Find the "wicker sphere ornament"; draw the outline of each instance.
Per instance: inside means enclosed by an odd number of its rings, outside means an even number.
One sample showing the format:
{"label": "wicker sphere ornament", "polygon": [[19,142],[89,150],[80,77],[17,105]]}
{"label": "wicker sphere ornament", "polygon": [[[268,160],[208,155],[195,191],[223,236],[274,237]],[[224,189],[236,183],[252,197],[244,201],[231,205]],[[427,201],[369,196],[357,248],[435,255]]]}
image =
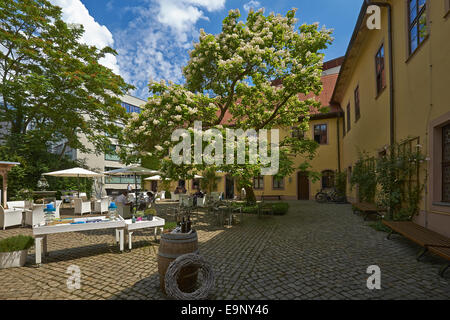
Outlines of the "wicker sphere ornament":
{"label": "wicker sphere ornament", "polygon": [[[215,282],[215,278],[213,270],[210,264],[200,255],[193,253],[189,253],[179,256],[177,259],[170,263],[165,275],[165,289],[168,296],[180,300],[206,300],[210,292],[214,288]],[[178,286],[177,279],[178,275],[182,268],[186,267],[189,266],[199,267],[202,271],[203,277],[203,283],[201,287],[192,293],[186,293],[181,291]]]}

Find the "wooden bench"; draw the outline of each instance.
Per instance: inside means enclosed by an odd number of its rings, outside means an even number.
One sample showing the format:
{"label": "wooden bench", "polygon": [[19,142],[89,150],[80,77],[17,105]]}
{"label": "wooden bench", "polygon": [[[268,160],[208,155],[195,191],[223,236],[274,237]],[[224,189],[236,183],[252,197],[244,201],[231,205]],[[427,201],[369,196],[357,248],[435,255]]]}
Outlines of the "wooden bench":
{"label": "wooden bench", "polygon": [[276,198],[281,201],[282,200],[281,197],[283,196],[279,195],[261,195],[261,200],[263,200],[267,198]]}
{"label": "wooden bench", "polygon": [[[387,237],[388,240],[394,231],[424,248],[418,254],[416,258],[418,262],[424,254],[429,251],[445,259],[450,260],[450,239],[442,235],[410,221],[388,221],[384,220],[381,222],[392,230]],[[439,270],[439,275],[443,276],[446,270],[449,268],[450,264],[446,264]]]}
{"label": "wooden bench", "polygon": [[356,210],[364,214],[364,220],[367,220],[367,217],[372,214],[376,214],[378,216],[382,218],[384,216],[380,213],[388,211],[384,208],[381,208],[374,204],[365,202],[361,202],[357,203],[352,203],[353,207],[353,212],[354,214]]}

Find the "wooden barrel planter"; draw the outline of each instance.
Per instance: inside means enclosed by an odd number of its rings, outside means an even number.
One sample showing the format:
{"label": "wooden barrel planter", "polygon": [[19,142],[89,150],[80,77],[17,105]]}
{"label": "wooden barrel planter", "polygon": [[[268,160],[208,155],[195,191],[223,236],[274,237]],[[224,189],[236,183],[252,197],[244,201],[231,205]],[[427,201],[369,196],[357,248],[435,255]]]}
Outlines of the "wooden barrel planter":
{"label": "wooden barrel planter", "polygon": [[[189,253],[198,253],[198,237],[196,232],[194,229],[192,233],[186,234],[178,233],[180,234],[163,233],[161,236],[160,244],[158,252],[158,269],[160,280],[160,288],[165,294],[165,275],[170,263],[180,256]],[[198,274],[198,267],[186,267],[181,270],[177,282],[181,291],[186,292],[191,292],[195,290]]]}

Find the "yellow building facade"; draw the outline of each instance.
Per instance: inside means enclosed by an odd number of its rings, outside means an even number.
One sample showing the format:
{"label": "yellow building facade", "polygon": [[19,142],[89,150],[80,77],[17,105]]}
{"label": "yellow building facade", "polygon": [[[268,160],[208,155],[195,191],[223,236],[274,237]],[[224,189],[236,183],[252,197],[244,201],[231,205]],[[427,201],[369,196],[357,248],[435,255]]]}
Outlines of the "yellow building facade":
{"label": "yellow building facade", "polygon": [[[450,122],[450,41],[449,0],[392,0],[377,4],[381,9],[381,29],[370,29],[366,20],[371,16],[366,13],[367,7],[373,3],[364,3],[333,94],[332,102],[340,106],[344,113],[345,127],[341,157],[342,167],[350,174],[353,165],[357,162],[359,152],[364,151],[373,156],[378,157],[388,145],[413,138],[414,147],[420,148],[428,160],[419,174],[419,179],[425,182],[425,189],[421,198],[419,215],[414,218],[416,222],[439,233],[450,236],[450,168],[448,164],[450,132],[449,126]],[[348,199],[357,201],[356,190],[348,190]]]}

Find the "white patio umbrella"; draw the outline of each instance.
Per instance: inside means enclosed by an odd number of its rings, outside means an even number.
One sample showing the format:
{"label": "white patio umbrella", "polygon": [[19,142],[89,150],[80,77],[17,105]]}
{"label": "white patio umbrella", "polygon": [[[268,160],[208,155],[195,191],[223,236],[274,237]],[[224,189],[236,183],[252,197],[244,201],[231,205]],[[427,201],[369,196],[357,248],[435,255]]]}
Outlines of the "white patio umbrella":
{"label": "white patio umbrella", "polygon": [[82,177],[93,177],[91,178],[100,177],[104,175],[102,174],[87,170],[83,168],[80,168],[76,167],[78,168],[74,168],[63,170],[48,173],[44,173],[43,175],[59,177],[77,177],[78,179],[78,198],[79,196],[79,178]]}
{"label": "white patio umbrella", "polygon": [[[156,176],[149,177],[144,179],[144,180],[149,181],[159,181],[163,180],[161,176],[159,175],[154,175]],[[164,179],[168,181],[172,179],[169,178]]]}
{"label": "white patio umbrella", "polygon": [[[131,165],[133,166],[129,166],[122,168],[104,172],[104,174],[109,175],[113,175],[117,176],[124,175],[134,175],[135,185],[135,189],[137,192],[137,176],[148,175],[156,175],[160,173],[159,171],[150,169],[136,165]],[[135,198],[136,208],[137,206],[137,193]]]}

